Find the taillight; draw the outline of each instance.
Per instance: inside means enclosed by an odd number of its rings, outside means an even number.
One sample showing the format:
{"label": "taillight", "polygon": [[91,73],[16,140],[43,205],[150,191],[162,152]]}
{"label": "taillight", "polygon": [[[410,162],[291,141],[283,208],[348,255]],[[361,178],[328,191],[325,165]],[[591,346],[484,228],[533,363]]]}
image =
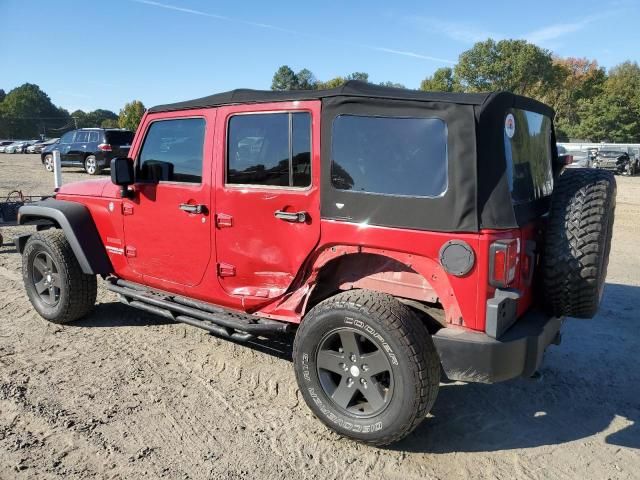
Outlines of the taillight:
{"label": "taillight", "polygon": [[489,280],[491,285],[500,288],[509,287],[515,279],[519,255],[519,239],[504,239],[493,242],[490,247],[490,271]]}
{"label": "taillight", "polygon": [[112,146],[109,144],[99,144],[98,147],[99,150],[104,151],[112,151]]}

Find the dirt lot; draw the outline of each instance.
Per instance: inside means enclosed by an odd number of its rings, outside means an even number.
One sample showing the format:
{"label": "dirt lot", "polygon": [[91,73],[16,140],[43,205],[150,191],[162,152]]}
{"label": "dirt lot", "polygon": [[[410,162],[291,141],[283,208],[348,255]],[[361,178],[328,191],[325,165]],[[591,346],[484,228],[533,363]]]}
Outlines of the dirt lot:
{"label": "dirt lot", "polygon": [[[432,414],[404,441],[387,449],[370,448],[335,436],[311,415],[298,392],[288,354],[289,342],[239,345],[213,337],[206,332],[122,307],[113,295],[101,288],[96,312],[76,324],[62,327],[46,323],[32,309],[21,286],[20,258],[6,239],[26,228],[3,229],[5,244],[0,249],[0,478],[262,478],[445,478],[639,478],[640,472],[640,370],[637,365],[640,340],[637,306],[640,296],[640,178],[619,178],[617,213],[608,281],[601,313],[592,321],[568,320],[562,345],[548,350],[541,380],[518,380],[499,385],[443,384]],[[31,194],[51,193],[53,177],[44,171],[36,155],[0,155],[0,197],[16,186]],[[78,169],[64,169],[64,181],[87,179]]]}

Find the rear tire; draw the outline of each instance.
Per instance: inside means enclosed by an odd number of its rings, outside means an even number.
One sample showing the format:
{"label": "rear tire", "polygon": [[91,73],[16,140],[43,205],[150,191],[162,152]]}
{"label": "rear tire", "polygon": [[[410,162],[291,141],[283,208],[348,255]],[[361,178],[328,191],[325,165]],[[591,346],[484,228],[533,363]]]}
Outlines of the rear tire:
{"label": "rear tire", "polygon": [[611,241],[616,199],[616,181],[613,174],[604,170],[582,169],[572,169],[564,172],[557,181],[553,193],[549,218],[546,232],[545,251],[543,262],[544,273],[543,278],[544,292],[551,314],[559,316],[570,316],[580,318],[592,318],[597,312],[605,284]]}
{"label": "rear tire", "polygon": [[89,155],[85,158],[84,163],[84,171],[90,175],[97,175],[99,174],[101,170],[98,165],[96,157],[93,155]]}
{"label": "rear tire", "polygon": [[371,445],[384,445],[400,440],[408,434],[423,420],[435,401],[438,392],[440,376],[440,361],[429,333],[418,317],[406,306],[391,296],[366,290],[353,290],[336,295],[315,306],[304,318],[295,338],[293,356],[296,378],[302,394],[308,406],[323,423],[339,434]]}
{"label": "rear tire", "polygon": [[23,279],[28,297],[37,312],[48,321],[59,324],[63,324],[79,319],[91,311],[95,304],[97,292],[97,283],[96,276],[83,273],[68,241],[61,230],[51,229],[32,235],[26,243],[22,258],[22,267]]}

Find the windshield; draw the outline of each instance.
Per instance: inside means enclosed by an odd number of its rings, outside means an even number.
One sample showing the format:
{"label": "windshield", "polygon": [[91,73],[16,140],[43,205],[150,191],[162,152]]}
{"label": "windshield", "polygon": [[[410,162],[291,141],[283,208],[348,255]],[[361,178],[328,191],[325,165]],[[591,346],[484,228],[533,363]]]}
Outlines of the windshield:
{"label": "windshield", "polygon": [[550,195],[553,190],[551,132],[552,120],[548,117],[539,113],[518,109],[509,109],[505,117],[504,137],[505,153],[507,164],[507,174],[513,202],[517,204],[533,201]]}

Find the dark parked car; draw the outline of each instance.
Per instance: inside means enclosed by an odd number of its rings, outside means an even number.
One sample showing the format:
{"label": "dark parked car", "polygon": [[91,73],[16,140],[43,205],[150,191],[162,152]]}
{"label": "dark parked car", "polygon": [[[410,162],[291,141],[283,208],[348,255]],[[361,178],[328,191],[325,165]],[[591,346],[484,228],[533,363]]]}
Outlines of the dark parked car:
{"label": "dark parked car", "polygon": [[638,162],[637,158],[631,156],[627,153],[623,151],[603,150],[599,151],[593,164],[595,168],[604,169],[620,174],[632,176],[638,171]]}
{"label": "dark parked car", "polygon": [[89,175],[96,175],[103,169],[108,167],[112,158],[127,156],[133,139],[134,133],[128,130],[118,129],[86,128],[68,132],[62,136],[58,142],[44,149],[41,154],[42,161],[48,171],[53,171],[53,151],[60,150],[62,166],[82,166]]}
{"label": "dark parked car", "polygon": [[27,153],[42,153],[42,152],[46,147],[56,143],[59,141],[59,138],[54,138],[44,141],[39,141],[28,147],[27,148]]}

